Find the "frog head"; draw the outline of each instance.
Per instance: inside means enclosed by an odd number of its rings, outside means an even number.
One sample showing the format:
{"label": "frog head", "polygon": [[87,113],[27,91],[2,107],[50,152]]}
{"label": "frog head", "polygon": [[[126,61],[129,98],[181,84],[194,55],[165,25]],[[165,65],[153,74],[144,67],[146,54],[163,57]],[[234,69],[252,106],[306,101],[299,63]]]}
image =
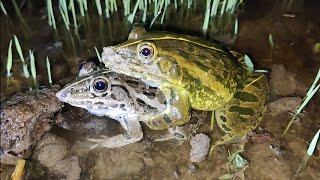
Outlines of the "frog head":
{"label": "frog head", "polygon": [[181,57],[176,53],[179,45],[174,44],[171,40],[160,39],[164,36],[148,33],[140,29],[134,28],[129,35],[129,40],[121,44],[115,46],[105,47],[102,54],[102,60],[106,67],[111,69],[119,73],[138,78],[143,80],[152,86],[158,86],[168,81],[171,82],[171,81],[175,82],[178,81],[181,74],[181,70],[179,64],[176,59]]}
{"label": "frog head", "polygon": [[[112,79],[112,74],[108,71],[97,71],[90,75],[76,78],[73,82],[66,85],[63,89],[59,91],[56,95],[58,99],[71,105],[74,106],[86,109],[91,113],[97,115],[118,116],[132,110],[131,102],[126,91],[120,87],[115,86],[117,84],[116,80]],[[116,119],[119,117],[112,117]]]}

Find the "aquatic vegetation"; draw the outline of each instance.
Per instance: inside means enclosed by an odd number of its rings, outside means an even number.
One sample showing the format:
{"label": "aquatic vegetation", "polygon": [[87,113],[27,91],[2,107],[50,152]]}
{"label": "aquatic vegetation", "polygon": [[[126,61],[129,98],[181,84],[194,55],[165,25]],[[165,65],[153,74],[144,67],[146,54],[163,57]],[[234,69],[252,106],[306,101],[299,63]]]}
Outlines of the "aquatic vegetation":
{"label": "aquatic vegetation", "polygon": [[12,3],[16,14],[19,20],[22,24],[26,30],[28,34],[30,32],[30,28],[29,27],[22,16],[19,8],[16,2],[16,0],[12,0]]}
{"label": "aquatic vegetation", "polygon": [[[149,28],[156,22],[157,18],[161,15],[159,22],[162,24],[164,23],[166,15],[170,5],[174,4],[175,9],[177,9],[179,1],[161,0],[138,0],[134,1],[128,0],[123,0],[122,3],[123,11],[124,15],[130,23],[133,23],[136,17],[137,11],[142,11],[142,18],[136,20],[146,23],[148,18],[150,18]],[[221,30],[224,25],[230,24],[234,24],[234,34],[237,34],[239,22],[234,18],[230,18],[236,11],[236,10],[243,1],[237,0],[208,0],[204,3],[206,3],[204,20],[202,28],[205,33],[206,33],[209,27],[210,22],[217,22],[213,26]],[[68,11],[70,10],[72,15],[73,21],[73,25],[76,31],[78,30],[77,14],[75,5],[74,0],[70,0],[67,9],[66,0],[59,0],[59,11],[66,29],[69,30],[70,21],[68,15]],[[119,9],[116,0],[105,0],[103,5],[100,0],[95,0],[94,2],[96,10],[99,16],[105,15],[106,19],[110,18],[111,14]],[[56,26],[53,9],[53,5],[51,0],[47,0],[48,17],[48,21],[49,25],[56,29]],[[87,10],[88,12],[88,6],[87,1],[81,0],[77,0],[77,6],[79,10],[79,16],[85,16]],[[188,0],[186,3],[187,9],[189,10],[194,2],[193,0]],[[153,17],[148,17],[148,14],[153,14]],[[180,3],[182,5],[185,3],[181,0]],[[130,8],[133,3],[133,9]],[[222,16],[228,16],[227,18]],[[213,18],[213,21],[210,19]],[[222,19],[226,19],[226,23],[225,20]],[[214,26],[219,25],[216,27]]]}
{"label": "aquatic vegetation", "polygon": [[6,10],[1,0],[0,2],[0,7],[2,12],[7,16],[8,15]]}
{"label": "aquatic vegetation", "polygon": [[319,89],[320,87],[320,83],[317,82],[320,80],[320,67],[318,71],[318,72],[314,81],[306,94],[306,95],[303,100],[302,104],[297,108],[292,118],[288,124],[284,132],[283,131],[283,135],[285,135],[298,115],[299,114],[301,113],[304,108],[315,94]]}
{"label": "aquatic vegetation", "polygon": [[234,28],[234,34],[237,35],[238,31],[238,25],[239,27],[238,18],[236,18]]}
{"label": "aquatic vegetation", "polygon": [[308,148],[307,152],[300,163],[295,175],[297,176],[302,170],[306,165],[309,159],[313,154],[317,145],[318,141],[319,143],[320,130],[320,128],[317,133],[314,136]]}
{"label": "aquatic vegetation", "polygon": [[73,19],[73,22],[75,29],[76,32],[78,29],[78,25],[75,11],[74,0],[70,0],[69,5],[69,10],[71,10]]}
{"label": "aquatic vegetation", "polygon": [[46,66],[48,74],[48,81],[51,86],[52,84],[52,80],[51,71],[49,59],[50,58],[46,57]]}
{"label": "aquatic vegetation", "polygon": [[18,39],[16,35],[14,35],[15,46],[19,56],[22,63],[23,71],[25,77],[28,78],[30,77],[29,71],[28,70],[27,65],[24,58],[20,44]]}
{"label": "aquatic vegetation", "polygon": [[7,60],[6,67],[7,73],[7,77],[9,77],[13,74],[11,73],[12,65],[12,41],[11,39],[9,44],[8,51]]}
{"label": "aquatic vegetation", "polygon": [[269,42],[270,45],[273,50],[274,47],[274,43],[272,34],[269,34],[268,38]]}
{"label": "aquatic vegetation", "polygon": [[102,9],[101,5],[100,0],[95,0],[96,8],[99,15],[102,16]]}
{"label": "aquatic vegetation", "polygon": [[69,20],[68,12],[66,2],[65,0],[60,0],[59,3],[59,10],[62,17],[64,23],[67,30],[69,30],[70,21]]}
{"label": "aquatic vegetation", "polygon": [[85,6],[87,6],[87,2],[85,2],[82,0],[77,0],[79,7],[80,14],[81,16],[85,16],[85,10],[86,12]]}
{"label": "aquatic vegetation", "polygon": [[205,14],[204,21],[202,29],[205,31],[208,29],[209,22],[210,16],[210,6],[211,0],[207,0],[206,3],[207,1],[206,6],[206,10]]}
{"label": "aquatic vegetation", "polygon": [[51,0],[47,0],[47,8],[48,20],[48,24],[51,26],[55,29],[56,29],[56,23],[55,19],[52,5],[52,1]]}
{"label": "aquatic vegetation", "polygon": [[30,63],[31,71],[32,76],[35,87],[37,84],[36,73],[35,60],[34,56],[33,51],[29,50]]}
{"label": "aquatic vegetation", "polygon": [[96,47],[94,47],[96,54],[100,62],[102,62],[102,59],[100,54]]}

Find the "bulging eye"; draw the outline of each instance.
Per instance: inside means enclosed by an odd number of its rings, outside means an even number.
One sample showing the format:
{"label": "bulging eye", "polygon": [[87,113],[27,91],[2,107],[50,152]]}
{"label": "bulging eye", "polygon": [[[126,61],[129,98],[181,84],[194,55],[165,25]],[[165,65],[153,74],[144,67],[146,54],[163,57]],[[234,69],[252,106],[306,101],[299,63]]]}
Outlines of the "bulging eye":
{"label": "bulging eye", "polygon": [[97,78],[99,79],[94,80],[92,86],[95,92],[99,93],[103,93],[107,91],[109,89],[109,85],[107,80],[102,78]]}
{"label": "bulging eye", "polygon": [[149,44],[142,44],[141,46],[140,44],[138,51],[139,51],[139,55],[141,58],[148,59],[152,58],[154,55],[154,48]]}

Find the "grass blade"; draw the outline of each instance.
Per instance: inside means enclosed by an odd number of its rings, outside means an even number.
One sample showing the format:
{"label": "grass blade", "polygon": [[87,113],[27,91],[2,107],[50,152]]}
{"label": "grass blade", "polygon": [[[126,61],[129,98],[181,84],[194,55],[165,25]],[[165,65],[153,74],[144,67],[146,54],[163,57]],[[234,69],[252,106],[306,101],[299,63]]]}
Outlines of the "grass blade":
{"label": "grass blade", "polygon": [[271,46],[272,50],[274,47],[274,43],[272,34],[269,34],[269,42]]}
{"label": "grass blade", "polygon": [[16,35],[14,35],[14,39],[16,48],[17,51],[19,56],[22,63],[23,72],[25,77],[28,78],[30,77],[30,75],[26,64],[25,61],[22,51],[22,49],[18,39]]}
{"label": "grass blade", "polygon": [[69,5],[69,10],[71,10],[73,19],[74,26],[77,31],[78,28],[76,16],[74,2],[74,0],[70,0]]}
{"label": "grass blade", "polygon": [[314,95],[320,88],[320,84],[319,83],[316,87],[316,85],[318,82],[320,78],[320,68],[315,79],[312,85],[308,91],[305,97],[303,102],[302,103],[299,107],[300,108],[297,108],[294,115],[288,124],[284,132],[283,131],[283,135],[285,135],[291,126],[293,122],[297,116],[303,109],[308,103]]}
{"label": "grass blade", "polygon": [[142,0],[137,0],[133,11],[128,17],[128,21],[131,23],[133,23],[134,18],[137,10],[140,2]]}
{"label": "grass blade", "polygon": [[59,10],[62,17],[64,23],[67,30],[69,31],[69,25],[67,21],[66,17],[61,7],[59,7]]}
{"label": "grass blade", "polygon": [[223,15],[225,11],[225,8],[227,0],[223,0],[223,3],[221,8],[220,15]]}
{"label": "grass blade", "polygon": [[46,57],[46,64],[48,75],[48,79],[50,86],[52,83],[51,71],[50,64],[49,59],[50,58]]}
{"label": "grass blade", "polygon": [[7,16],[8,15],[6,10],[1,0],[0,2],[0,6],[3,13]]}
{"label": "grass blade", "polygon": [[22,51],[21,46],[18,39],[16,35],[14,35],[15,46],[21,61],[23,62],[21,63],[25,63],[25,61]]}
{"label": "grass blade", "polygon": [[68,25],[69,26],[70,25],[70,21],[69,18],[67,5],[66,0],[60,0],[59,3],[59,8],[60,6],[63,11],[64,17],[65,15],[66,22]]}
{"label": "grass blade", "polygon": [[51,25],[55,30],[56,28],[56,24],[54,15],[52,6],[52,2],[51,0],[47,0],[47,5],[48,21],[49,25]]}
{"label": "grass blade", "polygon": [[111,6],[113,5],[109,5],[109,0],[105,0],[105,10],[106,18],[109,18],[110,16],[110,6]]}
{"label": "grass blade", "polygon": [[94,47],[96,54],[100,62],[102,62],[102,59],[99,53],[99,52],[96,47]]}
{"label": "grass blade", "polygon": [[215,16],[217,13],[218,7],[220,0],[214,0],[212,4],[211,11],[210,15],[213,16]]}
{"label": "grass blade", "polygon": [[204,32],[206,32],[208,28],[210,17],[210,8],[211,0],[207,0],[206,6],[206,10],[204,20],[203,26],[202,28]]}
{"label": "grass blade", "polygon": [[81,17],[82,16],[85,16],[84,9],[83,1],[81,0],[77,0],[79,6],[80,12]]}
{"label": "grass blade", "polygon": [[7,73],[7,77],[9,77],[13,74],[11,73],[12,65],[12,41],[11,39],[9,45],[8,49],[7,62],[6,67]]}
{"label": "grass blade", "polygon": [[307,154],[310,156],[312,156],[315,149],[318,141],[319,140],[320,128],[313,138],[311,142],[307,151]]}
{"label": "grass blade", "polygon": [[235,21],[234,34],[237,35],[238,31],[238,26],[239,26],[238,22],[238,18],[237,17]]}
{"label": "grass blade", "polygon": [[86,11],[88,11],[87,0],[82,0],[84,9]]}
{"label": "grass blade", "polygon": [[95,0],[97,10],[99,15],[101,16],[102,14],[102,10],[100,0]]}
{"label": "grass blade", "polygon": [[33,52],[30,50],[29,49],[30,64],[32,77],[34,82],[34,85],[36,85],[36,73],[35,60]]}

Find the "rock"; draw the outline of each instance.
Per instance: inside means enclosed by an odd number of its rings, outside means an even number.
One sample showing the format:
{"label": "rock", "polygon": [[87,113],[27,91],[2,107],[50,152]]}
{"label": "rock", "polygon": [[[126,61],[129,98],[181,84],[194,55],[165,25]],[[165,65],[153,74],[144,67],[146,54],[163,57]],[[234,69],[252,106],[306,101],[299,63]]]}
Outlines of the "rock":
{"label": "rock", "polygon": [[278,156],[282,155],[284,153],[280,146],[281,145],[275,144],[270,144],[268,147],[272,152]]}
{"label": "rock", "polygon": [[80,179],[81,167],[80,169],[79,163],[79,159],[77,156],[73,156],[59,161],[50,169],[53,173],[58,175],[59,176],[64,176],[66,180],[75,180]]}
{"label": "rock", "polygon": [[281,98],[269,104],[268,105],[268,114],[272,115],[270,116],[275,116],[283,112],[294,112],[297,107],[301,104],[302,100],[302,98],[300,97],[283,97],[285,98]]}
{"label": "rock", "polygon": [[[131,144],[126,146],[122,148],[117,148],[113,150],[105,150],[99,153],[95,161],[92,173],[92,179],[134,179],[133,177],[136,175],[140,175],[146,166],[145,161],[146,158],[150,158],[144,153],[146,146],[144,143],[137,143]],[[153,165],[153,163],[149,165]]]}
{"label": "rock", "polygon": [[31,153],[31,149],[46,131],[50,130],[51,126],[50,125],[51,119],[54,115],[54,113],[58,112],[62,106],[60,101],[55,97],[55,93],[58,91],[58,87],[56,85],[50,89],[45,88],[37,91],[31,91],[24,93],[19,93],[11,97],[1,105],[1,146],[3,149],[4,153],[9,152],[14,155],[18,155],[22,158],[27,158]]}
{"label": "rock", "polygon": [[191,174],[196,172],[197,170],[196,166],[195,165],[191,163],[188,167],[188,172]]}
{"label": "rock", "polygon": [[281,96],[286,96],[294,94],[297,91],[298,87],[298,83],[295,77],[296,75],[295,73],[289,72],[285,69],[284,65],[280,64],[274,64],[273,66],[272,64],[272,69],[270,81],[270,85],[271,93],[272,95]]}
{"label": "rock", "polygon": [[43,165],[48,168],[49,172],[55,176],[60,177],[63,179],[72,180],[80,178],[81,169],[79,165],[79,158],[76,156],[67,157],[68,151],[68,145],[67,141],[63,139],[52,134],[45,134],[42,139],[38,142],[34,152],[33,158],[40,162]]}
{"label": "rock", "polygon": [[50,167],[54,166],[57,162],[65,158],[68,152],[68,146],[67,141],[63,139],[52,134],[45,134],[42,139],[38,142],[33,154],[33,158],[37,160],[43,165],[50,168]]}
{"label": "rock", "polygon": [[205,160],[206,156],[208,153],[210,145],[210,138],[206,135],[202,133],[201,133],[192,137],[190,141],[191,147],[192,145],[190,152],[190,160],[193,162],[200,162],[204,160]]}

